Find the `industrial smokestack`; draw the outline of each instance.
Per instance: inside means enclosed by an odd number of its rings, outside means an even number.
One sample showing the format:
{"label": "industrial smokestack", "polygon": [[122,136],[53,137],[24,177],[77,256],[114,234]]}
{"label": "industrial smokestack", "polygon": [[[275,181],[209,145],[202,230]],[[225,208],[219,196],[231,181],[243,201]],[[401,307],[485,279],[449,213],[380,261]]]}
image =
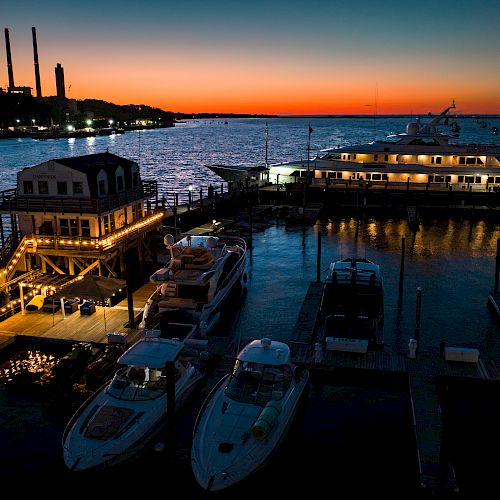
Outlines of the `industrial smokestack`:
{"label": "industrial smokestack", "polygon": [[5,37],[7,56],[8,75],[9,79],[9,87],[14,87],[14,81],[12,65],[11,50],[10,46],[9,31],[6,27],[5,30]]}
{"label": "industrial smokestack", "polygon": [[35,81],[36,83],[36,93],[38,99],[42,97],[40,77],[39,67],[38,54],[37,45],[36,32],[36,28],[32,27],[33,48],[34,54]]}
{"label": "industrial smokestack", "polygon": [[65,89],[64,76],[64,72],[63,68],[60,63],[57,63],[55,70],[56,83],[56,87],[57,97],[61,99],[65,99]]}

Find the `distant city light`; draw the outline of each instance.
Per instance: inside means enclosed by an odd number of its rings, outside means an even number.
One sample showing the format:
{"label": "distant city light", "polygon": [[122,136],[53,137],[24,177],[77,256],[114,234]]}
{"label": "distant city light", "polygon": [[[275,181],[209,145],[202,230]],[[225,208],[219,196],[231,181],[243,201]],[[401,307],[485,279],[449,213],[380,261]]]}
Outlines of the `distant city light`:
{"label": "distant city light", "polygon": [[86,123],[89,127],[92,123],[92,120],[88,119],[87,121],[86,119]]}
{"label": "distant city light", "polygon": [[109,121],[109,125],[112,125],[114,122],[111,118]]}
{"label": "distant city light", "polygon": [[74,128],[72,125],[68,125],[67,128],[67,130],[71,132],[72,130],[73,132]]}

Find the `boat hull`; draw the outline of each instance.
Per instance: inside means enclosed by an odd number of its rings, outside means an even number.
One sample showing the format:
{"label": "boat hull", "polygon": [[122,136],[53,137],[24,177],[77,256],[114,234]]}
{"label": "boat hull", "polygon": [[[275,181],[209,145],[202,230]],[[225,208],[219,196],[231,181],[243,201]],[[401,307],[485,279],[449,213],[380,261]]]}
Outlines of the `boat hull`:
{"label": "boat hull", "polygon": [[[195,426],[191,458],[192,469],[197,481],[202,488],[208,491],[219,491],[235,485],[265,467],[280,448],[288,433],[298,409],[303,394],[307,386],[309,375],[305,370],[299,379],[294,381],[293,385],[283,399],[280,416],[276,419],[268,435],[262,440],[256,439],[249,431],[265,409],[259,406],[237,403],[225,396],[225,386],[228,376],[221,379],[208,397],[201,409]],[[224,447],[234,446],[228,453]]]}

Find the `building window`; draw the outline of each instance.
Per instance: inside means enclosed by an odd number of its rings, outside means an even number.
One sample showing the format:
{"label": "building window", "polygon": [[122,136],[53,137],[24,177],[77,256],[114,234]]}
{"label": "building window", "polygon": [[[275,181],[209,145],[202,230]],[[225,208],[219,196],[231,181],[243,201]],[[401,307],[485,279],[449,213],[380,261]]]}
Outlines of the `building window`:
{"label": "building window", "polygon": [[72,219],[62,218],[59,220],[60,232],[61,236],[78,236],[78,226],[77,219]]}
{"label": "building window", "polygon": [[74,181],[73,184],[73,194],[83,194],[83,183],[79,181]]}
{"label": "building window", "polygon": [[124,185],[123,178],[122,176],[118,176],[117,179],[117,188],[118,192],[120,192],[124,190]]}
{"label": "building window", "polygon": [[38,181],[38,190],[39,194],[48,194],[48,182],[46,181]]}
{"label": "building window", "polygon": [[98,186],[99,192],[99,196],[104,196],[106,195],[106,191],[105,180],[100,180]]}
{"label": "building window", "polygon": [[33,194],[33,182],[31,181],[23,181],[23,188],[24,194]]}
{"label": "building window", "polygon": [[109,214],[103,217],[104,229],[104,234],[107,234],[112,233],[115,229],[114,218],[114,214]]}
{"label": "building window", "polygon": [[84,237],[89,237],[91,236],[90,229],[90,221],[85,219],[80,219],[81,232],[81,236]]}
{"label": "building window", "polygon": [[57,194],[60,195],[66,195],[67,193],[67,183],[64,181],[57,181]]}

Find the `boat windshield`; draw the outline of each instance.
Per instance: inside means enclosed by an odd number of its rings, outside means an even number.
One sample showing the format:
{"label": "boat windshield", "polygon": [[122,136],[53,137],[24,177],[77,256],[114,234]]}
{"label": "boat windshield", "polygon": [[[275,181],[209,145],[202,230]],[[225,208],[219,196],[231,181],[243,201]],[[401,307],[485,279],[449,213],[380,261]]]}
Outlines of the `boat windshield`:
{"label": "boat windshield", "polygon": [[134,401],[138,401],[154,399],[166,393],[166,378],[163,372],[160,370],[145,368],[139,368],[131,366],[117,371],[113,379],[107,389],[108,394],[120,400]]}
{"label": "boat windshield", "polygon": [[249,403],[265,406],[271,400],[281,400],[292,382],[292,371],[289,365],[267,365],[259,363],[248,362],[244,362],[237,360],[232,374],[225,388],[225,392],[228,397],[238,402]]}

